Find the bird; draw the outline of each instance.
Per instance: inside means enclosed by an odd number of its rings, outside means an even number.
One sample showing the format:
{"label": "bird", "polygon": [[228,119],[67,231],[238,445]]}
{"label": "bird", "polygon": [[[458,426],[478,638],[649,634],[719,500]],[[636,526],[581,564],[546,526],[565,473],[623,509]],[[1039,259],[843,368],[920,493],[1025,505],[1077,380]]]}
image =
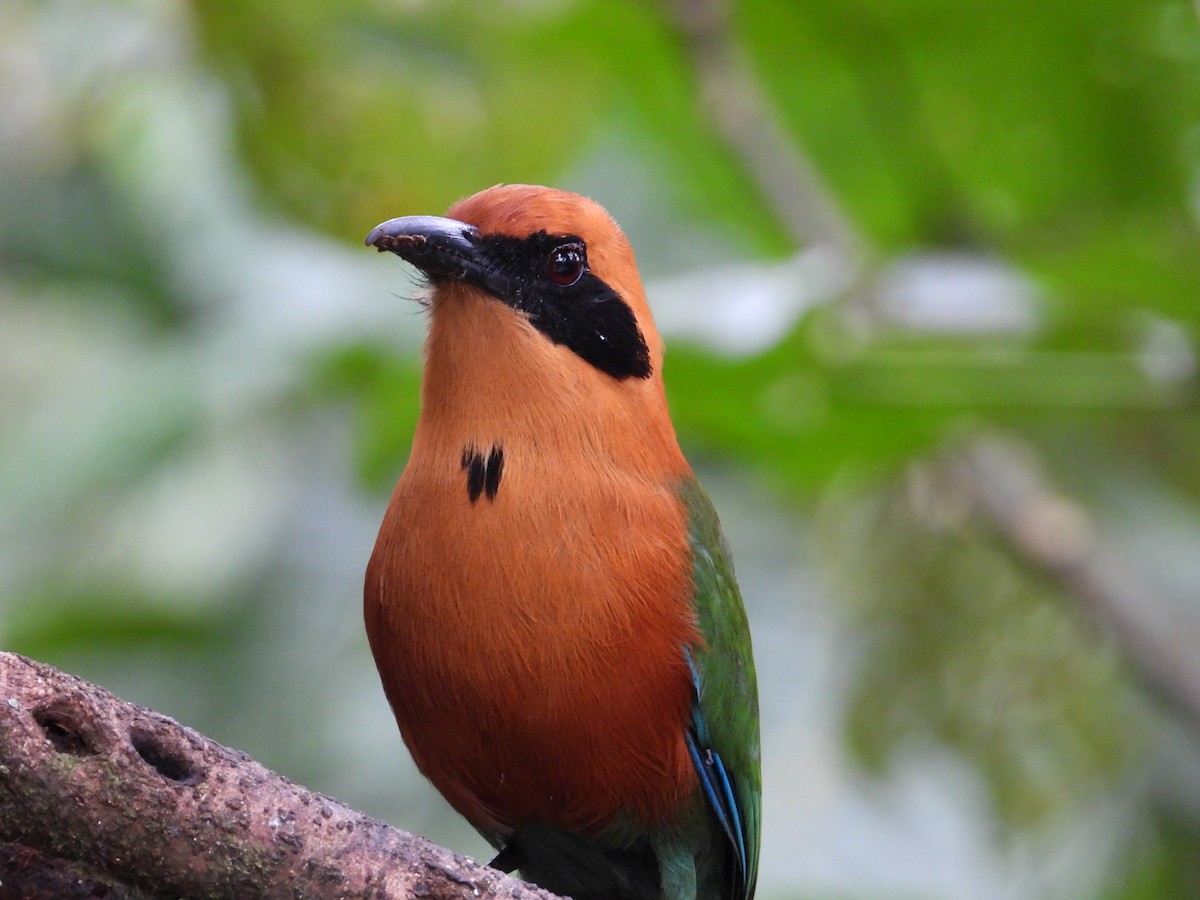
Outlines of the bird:
{"label": "bird", "polygon": [[760,845],[761,777],[757,687],[747,618],[718,516],[680,449],[668,408],[662,372],[664,353],[629,241],[603,206],[575,193],[535,185],[499,184],[459,201],[443,216],[418,215],[389,219],[371,230],[364,243],[397,255],[420,270],[428,319],[419,412],[410,454],[388,504],[364,578],[364,614],[369,645],[402,737],[418,769],[497,851],[491,865],[574,900],[752,900],[755,891]]}

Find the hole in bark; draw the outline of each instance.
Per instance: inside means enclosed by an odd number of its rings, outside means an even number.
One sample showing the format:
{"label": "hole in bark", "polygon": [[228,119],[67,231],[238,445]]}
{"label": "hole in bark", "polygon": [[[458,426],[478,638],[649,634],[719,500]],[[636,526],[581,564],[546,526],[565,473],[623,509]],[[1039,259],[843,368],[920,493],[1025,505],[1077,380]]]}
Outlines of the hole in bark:
{"label": "hole in bark", "polygon": [[77,756],[86,756],[95,755],[100,752],[94,734],[86,721],[82,719],[80,710],[69,701],[64,699],[55,701],[37,708],[32,713],[34,719],[57,752]]}
{"label": "hole in bark", "polygon": [[185,752],[176,746],[170,746],[160,734],[144,729],[135,729],[131,731],[131,745],[142,759],[151,766],[161,775],[169,780],[183,784],[195,784],[201,780],[202,773]]}

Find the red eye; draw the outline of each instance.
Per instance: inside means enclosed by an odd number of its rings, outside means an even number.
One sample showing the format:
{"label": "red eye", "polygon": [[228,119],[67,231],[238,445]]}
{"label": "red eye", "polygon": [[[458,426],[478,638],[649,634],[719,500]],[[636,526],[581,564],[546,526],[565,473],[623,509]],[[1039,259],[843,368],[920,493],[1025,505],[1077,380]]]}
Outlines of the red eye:
{"label": "red eye", "polygon": [[586,268],[586,258],[584,244],[577,242],[572,242],[557,246],[550,253],[547,260],[546,273],[549,279],[561,286],[569,286],[575,284],[582,276]]}

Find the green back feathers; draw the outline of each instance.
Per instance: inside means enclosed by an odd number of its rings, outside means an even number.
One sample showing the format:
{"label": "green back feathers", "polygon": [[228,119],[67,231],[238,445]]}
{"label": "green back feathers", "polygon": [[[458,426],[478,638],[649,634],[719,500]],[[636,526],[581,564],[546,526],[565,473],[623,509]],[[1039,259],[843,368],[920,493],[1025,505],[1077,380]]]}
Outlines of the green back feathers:
{"label": "green back feathers", "polygon": [[[698,697],[694,729],[704,770],[700,777],[708,779],[717,807],[714,812],[730,836],[736,858],[744,854],[744,871],[739,871],[734,889],[736,898],[748,900],[753,897],[757,876],[761,823],[761,775],[757,687],[747,620],[730,555],[717,515],[708,497],[693,477],[681,484],[680,495],[688,510],[694,579],[694,604],[697,623],[705,644],[690,650]],[[722,797],[722,781],[731,787]],[[705,750],[712,750],[712,756],[705,758]]]}

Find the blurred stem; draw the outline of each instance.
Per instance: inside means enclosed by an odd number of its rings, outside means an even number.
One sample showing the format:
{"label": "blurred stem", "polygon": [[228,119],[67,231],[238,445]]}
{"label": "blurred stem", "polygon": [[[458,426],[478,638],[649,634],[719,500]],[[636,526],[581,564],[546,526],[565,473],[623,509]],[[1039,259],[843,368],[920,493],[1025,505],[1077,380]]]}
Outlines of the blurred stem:
{"label": "blurred stem", "polygon": [[691,58],[698,83],[703,112],[715,132],[737,155],[761,196],[797,245],[818,244],[830,247],[845,264],[857,270],[869,250],[865,241],[825,186],[812,164],[782,127],[749,62],[744,50],[734,39],[728,0],[663,0]]}
{"label": "blurred stem", "polygon": [[948,467],[952,482],[947,489],[960,491],[973,513],[992,528],[1023,561],[1052,578],[1067,595],[1076,599],[1092,621],[1115,641],[1125,660],[1147,686],[1196,729],[1200,731],[1200,672],[1191,638],[1155,617],[1168,607],[1102,540],[1085,508],[1056,489],[1038,463],[1032,447],[1009,438],[981,438],[952,458]]}

